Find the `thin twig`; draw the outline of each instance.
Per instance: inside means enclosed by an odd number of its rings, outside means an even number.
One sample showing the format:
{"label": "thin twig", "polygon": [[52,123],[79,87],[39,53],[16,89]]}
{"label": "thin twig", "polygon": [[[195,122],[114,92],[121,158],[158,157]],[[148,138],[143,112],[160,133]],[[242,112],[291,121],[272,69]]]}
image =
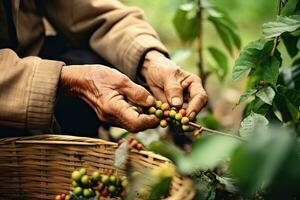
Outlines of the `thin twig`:
{"label": "thin twig", "polygon": [[[274,40],[274,43],[273,48],[271,54],[271,56],[274,56],[275,51],[278,44],[279,36],[276,36]],[[282,4],[281,0],[277,0],[277,15],[279,16],[281,14],[281,10]]]}
{"label": "thin twig", "polygon": [[202,126],[193,122],[189,122],[189,125],[195,128],[199,129],[203,131],[209,132],[211,133],[225,136],[237,139],[241,141],[246,142],[246,140],[236,135],[234,135],[230,134],[215,130],[210,129]]}

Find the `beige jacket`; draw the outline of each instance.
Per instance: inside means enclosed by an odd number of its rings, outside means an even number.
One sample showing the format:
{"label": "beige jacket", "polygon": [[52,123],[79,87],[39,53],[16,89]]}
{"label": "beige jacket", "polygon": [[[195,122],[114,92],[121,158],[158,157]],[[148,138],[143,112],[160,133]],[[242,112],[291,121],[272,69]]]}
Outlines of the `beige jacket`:
{"label": "beige jacket", "polygon": [[[145,52],[151,49],[156,49],[166,53],[166,48],[161,44],[155,32],[148,23],[144,22],[143,13],[139,9],[122,5],[119,1],[115,0],[11,0],[12,6],[13,23],[15,27],[17,38],[17,46],[15,51],[7,48],[0,49],[0,127],[8,127],[32,129],[45,129],[51,127],[56,92],[61,70],[64,64],[60,61],[48,60],[44,60],[37,57],[45,35],[45,31],[40,13],[40,8],[43,8],[44,17],[50,22],[57,32],[61,33],[75,47],[83,47],[89,45],[92,49],[111,63],[118,69],[134,80],[138,64]],[[7,22],[4,13],[4,7],[1,0],[0,3],[0,42],[5,40],[9,35],[7,29]],[[36,2],[42,3],[37,7]]]}

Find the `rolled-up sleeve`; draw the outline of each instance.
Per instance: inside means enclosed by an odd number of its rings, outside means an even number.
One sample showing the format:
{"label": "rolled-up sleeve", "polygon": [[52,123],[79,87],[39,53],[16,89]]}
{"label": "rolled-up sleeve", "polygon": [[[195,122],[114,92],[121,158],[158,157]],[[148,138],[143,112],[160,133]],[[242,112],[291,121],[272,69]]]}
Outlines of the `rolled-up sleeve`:
{"label": "rolled-up sleeve", "polygon": [[9,49],[0,49],[0,126],[27,129],[47,129],[51,127],[53,118],[53,113],[55,100],[61,69],[65,63],[59,61],[47,60],[31,56],[20,59],[15,52]]}

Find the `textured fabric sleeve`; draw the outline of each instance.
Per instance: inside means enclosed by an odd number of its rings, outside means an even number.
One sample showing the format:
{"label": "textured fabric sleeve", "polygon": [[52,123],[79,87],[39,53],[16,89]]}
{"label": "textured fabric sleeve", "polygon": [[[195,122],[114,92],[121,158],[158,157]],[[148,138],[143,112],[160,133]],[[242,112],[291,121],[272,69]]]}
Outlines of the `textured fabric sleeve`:
{"label": "textured fabric sleeve", "polygon": [[112,64],[119,70],[127,75],[133,80],[136,76],[138,65],[146,52],[153,49],[168,55],[166,47],[160,42],[156,33],[153,29],[144,19],[143,13],[140,9],[133,7],[127,7],[116,0],[74,0],[70,1],[64,0],[47,0],[45,6],[46,12],[46,16],[50,22],[58,32],[62,33],[70,42],[74,46],[80,47],[87,46],[91,47],[95,52],[102,56]]}
{"label": "textured fabric sleeve", "polygon": [[63,62],[42,59],[37,57],[27,57],[20,59],[15,52],[9,49],[0,49],[0,126],[27,129],[46,129],[51,128],[53,116],[53,111],[57,87]]}

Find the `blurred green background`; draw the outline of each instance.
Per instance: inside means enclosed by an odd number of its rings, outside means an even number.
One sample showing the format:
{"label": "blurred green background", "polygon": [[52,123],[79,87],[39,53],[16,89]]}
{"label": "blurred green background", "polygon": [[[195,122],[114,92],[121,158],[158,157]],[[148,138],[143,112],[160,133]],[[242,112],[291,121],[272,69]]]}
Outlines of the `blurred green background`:
{"label": "blurred green background", "polygon": [[[276,19],[276,0],[267,0],[209,0],[209,2],[220,7],[229,13],[238,26],[240,36],[242,40],[242,48],[251,41],[258,39],[261,34],[261,25],[265,22]],[[209,101],[213,108],[213,114],[225,127],[232,128],[238,127],[243,105],[233,109],[235,104],[238,100],[245,83],[244,79],[238,82],[231,82],[231,74],[230,72],[225,82],[220,83],[216,77],[210,75],[206,87],[209,97]],[[177,49],[186,47],[186,45],[182,43],[177,35],[172,21],[177,7],[184,0],[122,0],[126,5],[137,6],[144,10],[146,18],[158,33],[163,43],[167,46],[171,53]],[[207,21],[204,22],[204,48],[213,45],[226,52],[224,47],[213,26]],[[199,73],[196,65],[198,56],[194,53],[184,59],[177,62],[182,68],[194,73]],[[208,63],[213,62],[207,51],[204,51],[204,66],[207,67]],[[232,68],[234,61],[240,52],[236,52],[233,56],[228,55],[229,61],[229,66]]]}

